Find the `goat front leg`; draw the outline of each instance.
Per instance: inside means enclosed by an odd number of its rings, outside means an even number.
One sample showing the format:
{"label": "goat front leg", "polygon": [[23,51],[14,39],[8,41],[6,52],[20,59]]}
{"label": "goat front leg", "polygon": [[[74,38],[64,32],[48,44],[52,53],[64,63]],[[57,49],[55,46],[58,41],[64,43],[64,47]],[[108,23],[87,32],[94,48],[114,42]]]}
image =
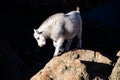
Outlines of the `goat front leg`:
{"label": "goat front leg", "polygon": [[65,39],[62,38],[58,39],[58,40],[56,44],[54,55],[55,56],[57,56],[61,54],[60,52],[59,52],[63,44],[64,40]]}
{"label": "goat front leg", "polygon": [[57,43],[58,42],[53,40],[53,44],[56,49],[56,47]]}
{"label": "goat front leg", "polygon": [[[56,49],[57,41],[53,41],[53,44]],[[59,50],[62,52],[64,51],[64,48],[61,47]]]}

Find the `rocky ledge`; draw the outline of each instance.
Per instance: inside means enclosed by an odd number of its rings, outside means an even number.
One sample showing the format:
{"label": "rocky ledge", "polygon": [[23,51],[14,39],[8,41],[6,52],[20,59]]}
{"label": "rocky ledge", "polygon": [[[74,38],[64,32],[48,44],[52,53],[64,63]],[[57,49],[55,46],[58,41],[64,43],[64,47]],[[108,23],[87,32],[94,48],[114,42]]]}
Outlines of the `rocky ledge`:
{"label": "rocky ledge", "polygon": [[[53,57],[45,66],[43,69],[42,69],[29,80],[110,80],[108,79],[113,80],[118,80],[112,77],[114,75],[120,76],[116,74],[120,72],[116,72],[116,70],[119,71],[118,68],[120,68],[120,66],[117,65],[118,63],[117,64],[116,62],[117,68],[116,66],[114,70],[113,65],[111,65],[112,62],[113,61],[108,58],[102,55],[101,53],[92,51],[93,50],[85,50],[81,49],[83,50],[74,50],[63,53],[62,55],[57,57]],[[118,61],[120,61],[119,58]],[[112,70],[113,69],[113,72]]]}

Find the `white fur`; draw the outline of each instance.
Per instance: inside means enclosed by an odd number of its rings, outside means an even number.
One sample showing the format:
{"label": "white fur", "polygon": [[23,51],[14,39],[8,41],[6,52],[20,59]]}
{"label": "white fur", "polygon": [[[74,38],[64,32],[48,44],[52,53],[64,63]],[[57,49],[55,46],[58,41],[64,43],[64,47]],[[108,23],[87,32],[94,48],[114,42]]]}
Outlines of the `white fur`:
{"label": "white fur", "polygon": [[82,33],[82,20],[80,14],[79,9],[78,7],[76,11],[72,11],[66,14],[62,13],[58,13],[51,16],[46,20],[44,21],[40,27],[36,30],[34,28],[34,36],[38,43],[38,46],[42,47],[43,46],[46,44],[46,40],[47,38],[51,38],[53,40],[53,44],[55,48],[54,56],[58,56],[60,54],[59,51],[63,49],[61,48],[63,44],[64,41],[67,40],[68,40],[67,44],[66,45],[65,50],[69,50],[72,40],[75,36],[77,36],[79,40],[78,43],[77,47],[81,48],[82,42],[82,37],[81,39]]}

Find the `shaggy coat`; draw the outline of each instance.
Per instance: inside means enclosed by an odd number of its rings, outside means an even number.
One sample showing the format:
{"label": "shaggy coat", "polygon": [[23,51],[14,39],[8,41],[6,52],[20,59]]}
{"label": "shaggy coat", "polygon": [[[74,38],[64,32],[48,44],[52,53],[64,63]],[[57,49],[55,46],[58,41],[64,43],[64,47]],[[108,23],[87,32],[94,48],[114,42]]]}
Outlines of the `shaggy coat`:
{"label": "shaggy coat", "polygon": [[38,29],[34,29],[34,38],[37,40],[38,46],[42,47],[43,46],[46,44],[46,39],[49,38],[53,40],[53,44],[55,48],[54,56],[57,56],[61,53],[58,51],[65,51],[61,48],[65,40],[67,40],[68,41],[66,45],[65,50],[69,50],[72,40],[75,36],[77,36],[79,40],[77,46],[79,48],[81,48],[82,42],[82,37],[81,39],[82,33],[82,21],[80,13],[78,6],[77,9],[75,11],[71,11],[71,12],[65,14],[63,13],[58,13],[51,16],[46,20],[42,23]]}

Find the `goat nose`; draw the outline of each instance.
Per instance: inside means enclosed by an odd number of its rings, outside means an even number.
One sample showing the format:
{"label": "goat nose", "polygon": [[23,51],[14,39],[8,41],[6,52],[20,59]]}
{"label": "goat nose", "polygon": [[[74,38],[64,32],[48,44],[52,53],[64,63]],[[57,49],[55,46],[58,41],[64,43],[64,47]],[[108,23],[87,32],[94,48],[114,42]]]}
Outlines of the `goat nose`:
{"label": "goat nose", "polygon": [[38,41],[38,46],[41,47],[41,45]]}

